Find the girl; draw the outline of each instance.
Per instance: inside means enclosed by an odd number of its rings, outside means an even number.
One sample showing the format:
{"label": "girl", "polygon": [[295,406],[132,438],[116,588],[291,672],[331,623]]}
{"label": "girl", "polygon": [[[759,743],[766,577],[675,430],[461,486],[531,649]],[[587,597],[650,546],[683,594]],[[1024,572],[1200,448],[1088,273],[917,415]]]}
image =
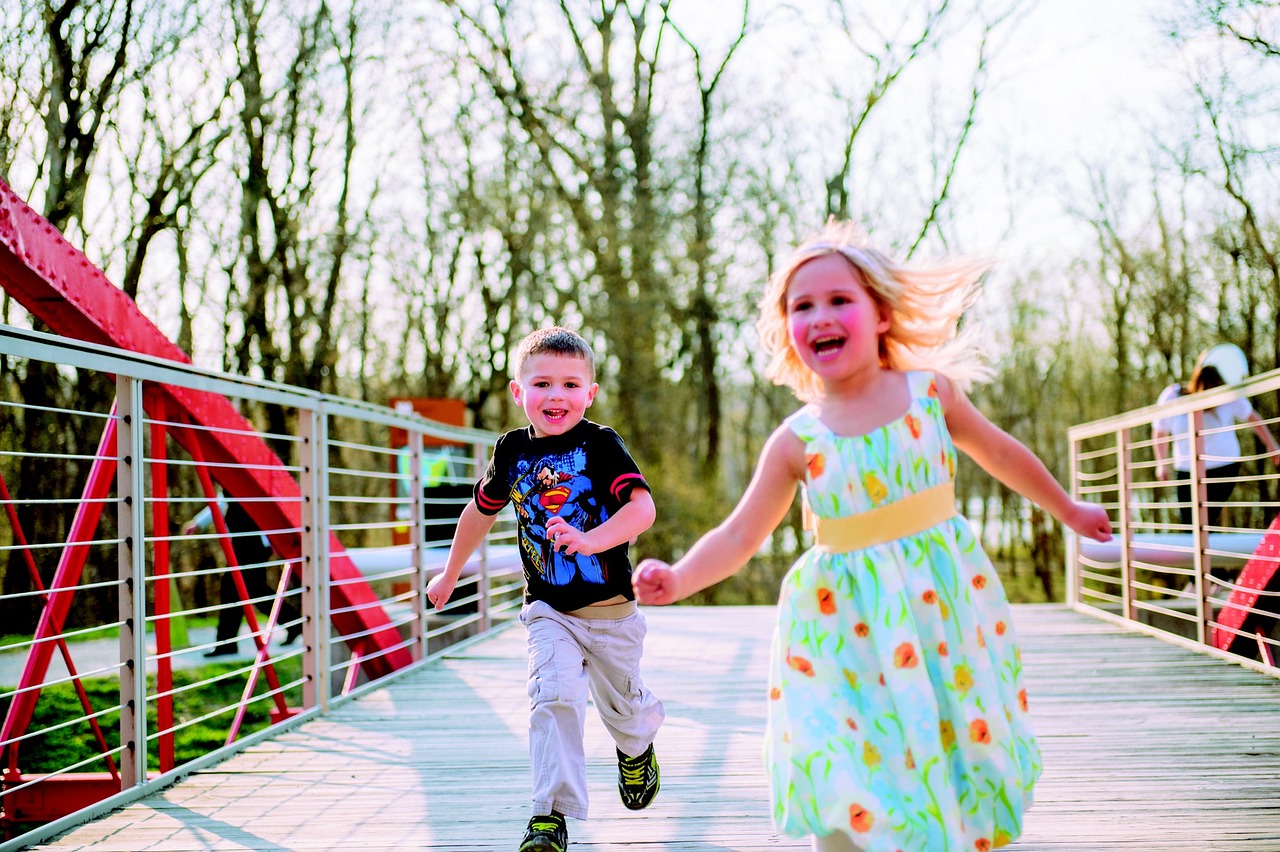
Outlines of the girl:
{"label": "girl", "polygon": [[767,374],[808,402],[770,435],[746,493],[729,517],[673,566],[645,559],[633,581],[642,604],[670,604],[731,575],[744,565],[787,514],[801,482],[816,541],[782,580],[771,670],[766,750],[776,826],[790,836],[812,835],[815,850],[990,850],[1017,838],[1042,764],[1028,713],[1008,604],[994,570],[953,501],[956,446],[999,480],[1042,506],[1078,534],[1107,541],[1111,525],[1102,507],[1073,501],[1027,448],[979,414],[960,387],[981,373],[972,332],[956,334],[959,316],[971,301],[985,266],[965,262],[930,270],[906,267],[865,246],[855,226],[833,222],[799,249],[769,284],[758,325],[772,360]]}

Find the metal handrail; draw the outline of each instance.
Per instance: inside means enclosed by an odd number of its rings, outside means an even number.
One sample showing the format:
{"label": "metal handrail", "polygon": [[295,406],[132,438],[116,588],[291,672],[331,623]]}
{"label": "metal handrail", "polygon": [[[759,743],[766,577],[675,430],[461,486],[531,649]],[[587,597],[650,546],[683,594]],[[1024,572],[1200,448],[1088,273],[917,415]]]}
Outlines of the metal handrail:
{"label": "metal handrail", "polygon": [[[1107,507],[1116,537],[1106,546],[1070,536],[1066,559],[1068,602],[1074,608],[1279,677],[1275,649],[1280,648],[1280,601],[1273,603],[1280,580],[1270,548],[1280,546],[1280,522],[1277,517],[1280,476],[1269,454],[1253,451],[1255,439],[1250,423],[1204,428],[1204,413],[1241,397],[1256,408],[1274,409],[1272,394],[1280,390],[1280,369],[1237,383],[1069,427],[1072,495]],[[1241,449],[1239,475],[1215,479],[1211,469],[1228,457],[1205,453],[1205,436],[1236,432]],[[1157,449],[1171,448],[1178,439],[1190,441],[1190,469],[1162,482],[1159,478]],[[1176,418],[1190,422],[1189,433],[1156,434],[1156,422]],[[1208,500],[1208,483],[1233,484],[1229,500]],[[1177,495],[1179,486],[1189,487],[1190,499],[1181,503]],[[1277,418],[1258,414],[1273,434]],[[1210,524],[1213,511],[1223,515],[1218,523]]]}
{"label": "metal handrail", "polygon": [[[21,682],[0,682],[4,727],[0,732],[0,802],[0,852],[37,841],[119,806],[353,698],[436,656],[461,639],[507,626],[517,615],[521,586],[510,511],[501,519],[468,567],[450,608],[437,615],[424,596],[428,579],[443,568],[446,519],[431,517],[452,502],[431,496],[420,465],[425,441],[453,444],[449,482],[459,484],[474,478],[497,437],[491,432],[443,424],[376,405],[0,325],[0,358],[70,367],[114,381],[118,407],[107,413],[89,405],[39,406],[0,400],[30,424],[74,419],[120,431],[96,453],[41,453],[60,465],[114,465],[112,492],[47,493],[46,483],[24,483],[5,505],[34,512],[99,511],[115,524],[114,534],[66,541],[28,540],[25,533],[0,523],[0,554],[8,554],[8,571],[43,569],[36,588],[0,596],[0,608],[38,601],[46,632],[8,642],[0,654],[0,671],[20,672]],[[240,578],[267,571],[302,575],[298,589],[280,582],[267,594],[246,582],[235,603],[193,598],[212,576],[233,570],[236,546],[258,534],[226,530],[189,536],[175,534],[183,518],[210,502],[209,484],[228,468],[228,460],[195,458],[175,449],[171,437],[181,430],[209,430],[165,411],[153,417],[143,399],[155,384],[217,394],[251,405],[279,406],[297,430],[268,436],[291,455],[271,470],[296,482],[299,497],[286,500],[301,515],[301,524],[259,532],[298,541],[297,552],[239,565]],[[38,756],[43,736],[101,723],[106,736],[99,751],[35,773],[23,769]],[[200,655],[218,644],[202,621],[240,608],[251,628],[238,636],[239,647],[254,646],[228,667]],[[33,723],[21,714],[41,692],[73,687],[84,694],[80,714]],[[70,624],[69,603],[74,595],[115,596],[104,640],[85,637],[98,626]],[[174,733],[225,718],[225,746],[175,757]],[[221,684],[244,684],[239,699],[174,718],[175,702]],[[111,679],[112,707],[93,707],[76,659],[102,658],[85,668]],[[55,801],[66,791],[82,807],[65,814],[32,811],[34,801]],[[0,475],[9,480],[24,451],[0,446]],[[78,570],[47,576],[49,565],[73,563],[76,553],[92,556],[82,579]],[[341,579],[330,579],[340,541],[342,562],[355,568]],[[412,455],[409,482],[392,466],[405,451]],[[407,434],[408,447],[394,450],[388,443],[391,428]],[[248,715],[258,705],[269,708],[269,719],[249,726]],[[301,627],[301,646],[282,646],[288,628]],[[111,777],[83,773],[109,762]],[[24,818],[34,815],[49,822],[32,830]],[[62,652],[65,671],[51,668]],[[365,570],[362,562],[377,557],[377,567]],[[104,720],[119,716],[114,732]]]}

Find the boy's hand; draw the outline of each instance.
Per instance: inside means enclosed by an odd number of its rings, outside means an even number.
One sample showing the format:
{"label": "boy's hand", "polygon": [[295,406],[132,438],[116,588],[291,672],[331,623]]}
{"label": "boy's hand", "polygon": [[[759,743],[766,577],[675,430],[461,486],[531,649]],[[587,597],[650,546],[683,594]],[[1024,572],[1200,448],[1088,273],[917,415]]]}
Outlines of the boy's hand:
{"label": "boy's hand", "polygon": [[438,612],[447,603],[455,587],[456,581],[446,579],[446,574],[442,572],[431,579],[427,587],[427,598]]}
{"label": "boy's hand", "polygon": [[597,552],[590,543],[588,535],[572,526],[560,516],[554,516],[547,521],[546,528],[546,536],[553,550],[560,551],[567,555],[577,554],[592,555]]}
{"label": "boy's hand", "polygon": [[1105,509],[1099,505],[1080,501],[1076,501],[1073,510],[1065,522],[1072,530],[1081,535],[1102,542],[1109,541],[1113,535],[1110,520]]}
{"label": "boy's hand", "polygon": [[638,602],[645,605],[668,605],[680,599],[677,576],[668,563],[653,559],[644,559],[633,573],[633,586]]}

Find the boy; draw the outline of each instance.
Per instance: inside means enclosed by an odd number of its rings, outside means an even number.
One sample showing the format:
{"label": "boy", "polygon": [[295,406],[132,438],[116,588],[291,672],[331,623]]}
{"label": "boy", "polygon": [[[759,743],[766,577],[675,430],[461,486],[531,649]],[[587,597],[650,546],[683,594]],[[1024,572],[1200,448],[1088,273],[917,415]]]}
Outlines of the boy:
{"label": "boy", "polygon": [[583,734],[588,687],[605,726],[617,745],[620,799],[632,811],[646,807],[658,792],[660,775],[652,743],[665,714],[662,702],[645,688],[638,673],[646,626],[632,592],[628,542],[653,524],[655,508],[648,486],[615,431],[583,418],[599,389],[594,380],[594,353],[582,336],[554,326],[531,333],[519,346],[510,391],[531,425],[505,433],[496,443],[490,463],[461,516],[445,568],[428,586],[428,598],[438,610],[449,600],[462,569],[508,501],[514,501],[526,587],[521,618],[528,632],[530,716],[530,750],[533,778],[532,815],[519,852],[564,852],[567,846],[566,816],[585,820],[588,811]]}

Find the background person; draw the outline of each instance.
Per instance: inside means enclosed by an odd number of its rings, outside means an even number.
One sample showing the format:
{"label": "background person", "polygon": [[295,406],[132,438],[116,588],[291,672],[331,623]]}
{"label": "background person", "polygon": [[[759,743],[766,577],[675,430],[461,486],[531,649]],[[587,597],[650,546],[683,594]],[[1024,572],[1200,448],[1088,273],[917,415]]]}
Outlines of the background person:
{"label": "background person", "polygon": [[[1266,448],[1274,465],[1280,466],[1280,446],[1247,398],[1240,397],[1203,412],[1203,450],[1205,470],[1208,526],[1220,525],[1224,505],[1231,498],[1240,470],[1242,453],[1237,431],[1228,427],[1247,422]],[[1183,481],[1176,484],[1180,521],[1184,525],[1192,524],[1193,500],[1189,478],[1192,456],[1189,425],[1191,414],[1162,418],[1153,424],[1154,449],[1157,461],[1157,479],[1167,481],[1176,474]],[[1169,402],[1184,393],[1196,393],[1225,385],[1224,380],[1217,368],[1209,364],[1202,364],[1193,373],[1185,388],[1175,385],[1163,391],[1157,403]],[[1172,460],[1169,453],[1169,443],[1173,444]]]}
{"label": "background person", "polygon": [[[276,590],[268,581],[267,564],[273,557],[273,550],[268,540],[239,502],[220,494],[217,501],[229,534],[232,547],[249,599],[266,598],[257,602],[256,606],[262,613],[270,615]],[[219,599],[222,607],[219,611],[216,632],[217,645],[205,653],[204,657],[218,657],[238,654],[238,632],[245,619],[242,602],[232,573],[229,568],[221,574]],[[298,604],[287,596],[281,603],[279,622],[288,625],[284,645],[292,644],[301,633],[300,610]],[[208,532],[215,528],[212,510],[208,505],[181,527],[182,535]]]}

